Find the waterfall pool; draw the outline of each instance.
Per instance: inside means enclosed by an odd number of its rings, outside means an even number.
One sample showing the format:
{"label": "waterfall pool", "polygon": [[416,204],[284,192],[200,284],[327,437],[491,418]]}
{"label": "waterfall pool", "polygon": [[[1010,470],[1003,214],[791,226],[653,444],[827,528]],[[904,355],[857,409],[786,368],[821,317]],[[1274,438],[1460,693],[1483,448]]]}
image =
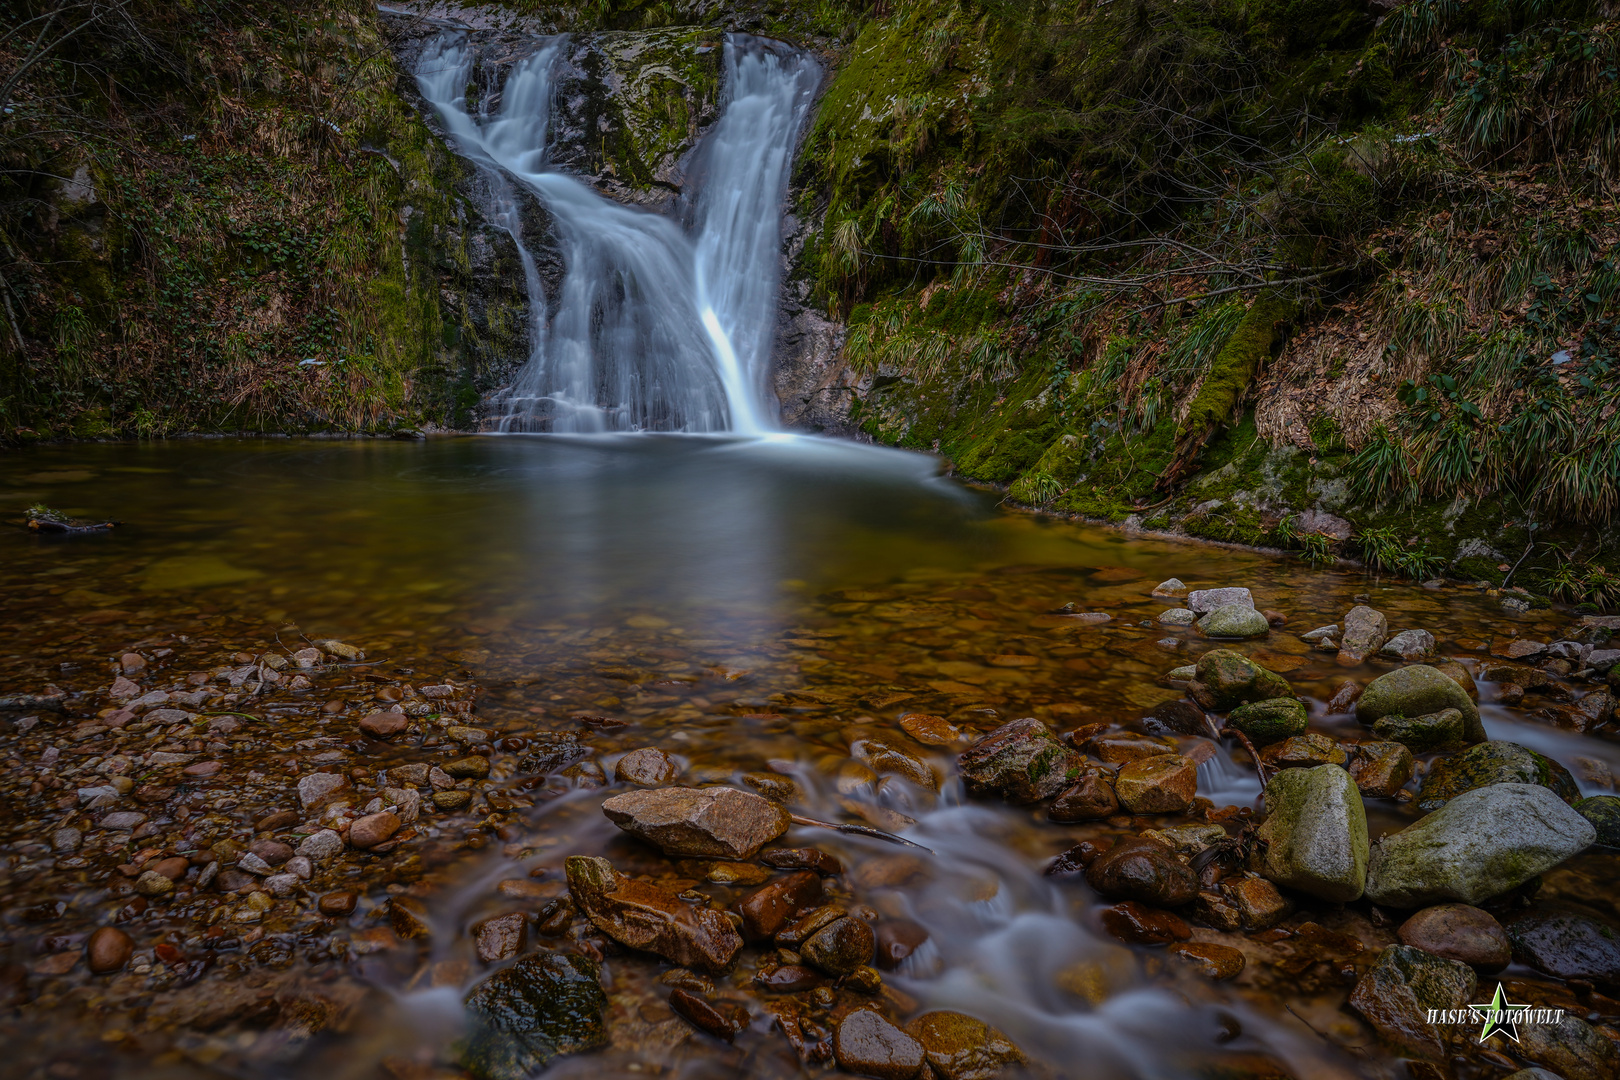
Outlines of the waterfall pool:
{"label": "waterfall pool", "polygon": [[[1260,791],[1252,760],[1238,744],[1154,732],[1143,718],[1184,693],[1166,674],[1220,643],[1279,671],[1309,704],[1312,731],[1349,743],[1372,735],[1325,704],[1345,678],[1366,682],[1387,666],[1343,667],[1299,637],[1366,601],[1398,628],[1422,627],[1473,673],[1508,641],[1568,637],[1576,617],[1552,609],[1514,615],[1469,585],[1429,587],[1283,557],[1003,512],[992,494],[958,486],[924,456],[805,438],[478,436],[417,441],[268,439],[30,448],[0,463],[0,594],[5,597],[0,659],[0,917],[0,1028],[14,1077],[453,1077],[468,1052],[463,997],[492,975],[545,952],[598,959],[605,1000],[592,1051],[553,1058],[547,1076],[797,1077],[848,1010],[876,1007],[899,1018],[954,1008],[993,1024],[1023,1051],[1030,1075],[1125,1078],[1406,1076],[1344,1000],[1395,928],[1385,911],[1295,898],[1296,911],[1264,934],[1192,925],[1193,940],[1242,952],[1242,973],[1214,982],[1171,949],[1121,943],[1099,921],[1106,904],[1081,879],[1043,876],[1050,859],[1074,845],[1218,818],[1236,836]],[[669,858],[616,830],[600,812],[624,753],[649,746],[670,755],[682,782],[771,792],[804,816],[901,832],[930,852],[796,825],[780,844],[823,849],[844,864],[824,893],[907,954],[880,969],[881,988],[815,974],[791,989],[760,987],[755,977],[801,963],[789,945],[750,944],[729,972],[699,974],[612,943],[567,906],[564,859],[589,854],[702,905],[726,909],[772,874],[758,863]],[[954,757],[970,740],[1018,717],[1166,742],[1199,756],[1199,811],[1058,824],[1041,809],[966,795]],[[1493,682],[1478,684],[1488,730],[1554,757],[1589,795],[1611,790],[1620,752],[1611,735],[1569,731],[1553,681],[1508,706]],[[1243,586],[1288,620],[1264,638],[1233,644],[1160,623],[1153,585],[1173,576],[1193,587]],[[1617,855],[1593,849],[1542,877],[1540,898],[1616,921]],[[409,791],[421,810],[383,842],[295,862],[313,835],[401,803]],[[1604,1018],[1614,1003],[1515,966],[1502,975],[1510,997]],[[731,1044],[694,1030],[668,1003],[677,986],[747,1010],[749,1022]],[[120,525],[103,535],[44,536],[11,526],[32,503]],[[1458,1046],[1455,1076],[1501,1076],[1500,1051]],[[1368,800],[1374,837],[1415,819],[1411,801]],[[103,927],[128,935],[128,953],[108,972],[90,971]],[[375,738],[359,722],[398,705],[405,731]]]}

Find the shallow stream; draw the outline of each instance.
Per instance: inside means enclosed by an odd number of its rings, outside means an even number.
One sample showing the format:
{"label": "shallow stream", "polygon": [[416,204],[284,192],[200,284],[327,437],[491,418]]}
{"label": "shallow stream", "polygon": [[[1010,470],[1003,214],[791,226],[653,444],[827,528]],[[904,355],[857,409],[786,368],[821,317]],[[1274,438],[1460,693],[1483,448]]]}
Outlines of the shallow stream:
{"label": "shallow stream", "polygon": [[[966,797],[954,761],[969,738],[1030,715],[1061,731],[1099,722],[1138,731],[1151,708],[1183,695],[1165,676],[1215,644],[1191,629],[1160,626],[1152,586],[1174,575],[1196,588],[1239,584],[1288,620],[1264,639],[1233,645],[1284,676],[1311,705],[1312,730],[1349,742],[1371,736],[1324,705],[1345,677],[1366,681],[1386,667],[1343,668],[1299,638],[1364,598],[1398,628],[1430,629],[1442,652],[1474,669],[1496,643],[1569,637],[1577,620],[1565,611],[1513,614],[1472,586],[1425,587],[1297,560],[1001,512],[995,495],[959,486],[926,457],[804,438],[643,437],[458,437],[419,441],[230,440],[39,448],[0,458],[0,695],[67,693],[65,705],[0,712],[0,995],[8,1077],[454,1077],[463,995],[493,969],[476,958],[471,927],[506,911],[536,913],[567,892],[560,868],[568,854],[605,855],[620,869],[729,906],[748,886],[707,864],[669,860],[618,832],[599,812],[621,753],[652,745],[676,757],[685,783],[793,781],[796,813],[900,831],[933,853],[798,826],[782,842],[834,852],[846,867],[826,888],[860,916],[922,927],[928,940],[884,975],[883,1007],[900,1016],[949,1007],[989,1020],[1024,1050],[1031,1075],[1097,1078],[1409,1076],[1343,1001],[1394,929],[1367,904],[1301,903],[1282,936],[1194,930],[1246,954],[1238,976],[1213,982],[1160,949],[1121,945],[1097,924],[1098,899],[1083,882],[1042,876],[1051,857],[1079,842],[1189,821],[1176,816],[1055,825],[1039,810]],[[664,961],[604,944],[581,919],[550,937],[531,927],[525,947],[602,954],[610,1046],[553,1062],[549,1075],[797,1076],[806,1068],[772,1020],[784,1007],[837,1010],[857,992],[767,994],[752,983],[762,953],[752,948],[712,992],[748,1008],[752,1026],[728,1046],[670,1013]],[[299,810],[297,781],[315,771],[343,771],[364,803],[383,771],[459,758],[485,753],[494,767],[463,810],[426,809],[395,843],[323,864],[288,897],[200,881],[219,845],[303,836],[310,814],[262,830],[268,815]],[[1487,730],[1555,757],[1589,794],[1612,792],[1620,743],[1560,727],[1560,701],[1534,693],[1512,708],[1479,685]],[[1545,877],[1541,893],[1615,923],[1620,857],[1593,850]],[[1215,806],[1255,807],[1260,786],[1244,749],[1225,742],[1199,770],[1199,793]],[[191,713],[108,728],[97,722],[120,671]],[[358,720],[401,699],[444,686],[420,732],[385,741],[364,736]],[[1613,1004],[1514,966],[1504,976],[1517,1000],[1560,1002],[1611,1025]],[[364,650],[356,661],[266,677],[261,659],[332,638]],[[929,764],[939,789],[872,772],[851,749],[876,738]],[[103,535],[50,538],[14,526],[30,503],[120,525]],[[87,935],[103,924],[124,928],[136,950],[122,971],[93,975],[81,959]],[[133,893],[135,873],[163,858],[191,860],[170,895]],[[962,733],[959,745],[921,743],[902,731],[901,716],[935,715]],[[543,774],[521,764],[568,732],[590,753]],[[1513,1059],[1484,1049],[1449,1063],[1456,1077],[1506,1076]],[[1373,836],[1414,819],[1409,797],[1368,802]],[[323,914],[319,897],[352,892],[352,914]],[[117,775],[134,783],[116,796],[83,795]],[[105,827],[106,813],[144,814],[134,829]],[[406,937],[393,909],[410,901],[417,920]],[[207,685],[225,692],[187,705],[179,696]],[[1058,613],[1065,605],[1109,619],[1083,623]]]}

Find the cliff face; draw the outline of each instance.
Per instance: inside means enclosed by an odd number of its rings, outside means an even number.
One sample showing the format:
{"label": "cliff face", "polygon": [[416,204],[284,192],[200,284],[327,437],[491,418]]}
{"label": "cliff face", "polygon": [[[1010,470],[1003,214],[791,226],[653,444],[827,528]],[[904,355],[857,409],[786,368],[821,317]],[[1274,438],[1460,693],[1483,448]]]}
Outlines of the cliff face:
{"label": "cliff face", "polygon": [[[478,216],[483,179],[445,151],[409,77],[414,52],[442,19],[472,27],[487,90],[532,34],[574,34],[559,100],[557,158],[613,198],[668,209],[680,198],[686,154],[720,109],[718,35],[732,29],[786,38],[820,53],[831,74],[801,157],[783,240],[786,274],[774,382],[786,423],[935,451],[1026,505],[1221,539],[1296,548],[1310,558],[1353,553],[1395,570],[1497,579],[1528,550],[1521,578],[1571,598],[1614,599],[1620,466],[1614,323],[1620,123],[1614,14],[1601,2],[1398,0],[1047,0],[1011,5],[992,0],[405,3],[382,10],[338,0],[307,14],[246,0],[183,16],[170,5],[130,4],[124,24],[88,27],[20,77],[4,122],[2,426],[8,439],[218,430],[368,430],[477,424],[479,403],[527,355],[525,290],[512,241]],[[544,210],[526,206],[525,235],[545,237]]]}

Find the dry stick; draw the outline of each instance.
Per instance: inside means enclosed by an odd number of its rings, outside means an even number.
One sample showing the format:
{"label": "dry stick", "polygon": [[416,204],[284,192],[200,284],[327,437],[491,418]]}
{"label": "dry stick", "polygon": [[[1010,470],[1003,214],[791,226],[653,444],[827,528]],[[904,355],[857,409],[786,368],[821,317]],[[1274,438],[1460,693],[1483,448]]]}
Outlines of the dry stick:
{"label": "dry stick", "polygon": [[791,821],[798,825],[831,829],[843,833],[866,836],[897,844],[916,848],[934,854],[932,850],[898,835],[871,827],[851,824],[825,822],[795,814],[790,816]]}

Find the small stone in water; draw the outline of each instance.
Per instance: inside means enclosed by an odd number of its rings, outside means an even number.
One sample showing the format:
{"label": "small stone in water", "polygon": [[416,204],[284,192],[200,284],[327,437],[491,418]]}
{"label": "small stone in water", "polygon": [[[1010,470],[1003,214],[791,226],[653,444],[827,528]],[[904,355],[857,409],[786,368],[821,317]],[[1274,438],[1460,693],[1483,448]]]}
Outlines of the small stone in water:
{"label": "small stone in water", "polygon": [[115,927],[101,927],[91,934],[86,945],[86,956],[90,971],[95,974],[106,974],[121,971],[133,953],[134,942],[126,932]]}
{"label": "small stone in water", "polygon": [[363,717],[358,724],[362,732],[374,738],[387,739],[405,730],[409,724],[409,718],[402,713],[390,712],[376,712]]}
{"label": "small stone in water", "polygon": [[1507,928],[1505,937],[1510,938],[1513,957],[1555,978],[1565,980],[1580,979],[1605,987],[1620,986],[1620,936],[1613,927],[1577,912],[1556,910],[1535,910],[1514,919]]}
{"label": "small stone in water", "polygon": [[1086,881],[1103,896],[1113,899],[1132,899],[1158,905],[1173,907],[1191,902],[1198,893],[1197,880],[1189,866],[1179,860],[1171,849],[1155,841],[1142,838],[1126,838],[1096,857],[1086,869]]}
{"label": "small stone in water", "polygon": [[927,1013],[912,1020],[904,1031],[920,1043],[933,1073],[942,1080],[993,1080],[1024,1060],[1022,1053],[1005,1035],[976,1018],[957,1012],[940,1010]]}
{"label": "small stone in water", "polygon": [[699,1028],[727,1042],[732,1042],[738,1034],[747,1029],[752,1018],[745,1008],[733,1002],[712,1003],[689,990],[677,988],[670,994],[669,1003],[672,1010]]}
{"label": "small stone in water", "polygon": [[1246,963],[1246,958],[1242,950],[1212,942],[1189,942],[1171,945],[1169,952],[1187,962],[1205,977],[1218,981],[1234,977],[1242,971]]}
{"label": "small stone in water", "polygon": [[667,889],[622,876],[605,859],[570,855],[565,864],[572,900],[597,928],[625,946],[653,952],[683,966],[722,971],[729,967],[743,943],[728,918],[711,908],[689,904]]}
{"label": "small stone in water", "polygon": [[1012,721],[997,728],[958,756],[958,764],[967,789],[974,794],[999,794],[1010,801],[1020,803],[1034,802],[1057,795],[1077,779],[1085,762],[1080,754],[1059,742],[1046,725],[1032,717]]}
{"label": "small stone in water", "polygon": [[472,792],[452,789],[433,792],[432,801],[438,809],[446,811],[454,811],[464,809],[472,802]]}
{"label": "small stone in water", "polygon": [[362,817],[353,822],[348,833],[348,842],[356,848],[367,849],[375,847],[385,842],[401,828],[402,823],[398,816],[388,811],[383,811]]}
{"label": "small stone in water", "polygon": [[321,914],[331,917],[344,916],[352,914],[356,907],[358,898],[355,892],[344,890],[325,893],[319,898],[318,907]]}
{"label": "small stone in water", "polygon": [[819,849],[813,848],[786,848],[763,851],[759,855],[759,859],[767,865],[780,869],[806,869],[813,870],[823,876],[835,876],[843,873],[843,866],[837,858]]}
{"label": "small stone in water", "polygon": [[317,772],[301,777],[298,783],[300,803],[306,811],[318,809],[346,794],[350,786],[348,781],[343,775],[336,773]]}
{"label": "small stone in water", "polygon": [[1095,773],[1087,773],[1072,787],[1060,794],[1053,802],[1048,811],[1048,817],[1055,822],[1066,823],[1102,819],[1113,815],[1119,810],[1119,802],[1113,789],[1102,775]]}
{"label": "small stone in water", "polygon": [[937,715],[918,713],[907,713],[899,717],[899,725],[909,736],[926,745],[937,746],[945,746],[962,740],[966,737],[963,731]]}
{"label": "small stone in water", "polygon": [[488,757],[474,755],[445,763],[441,768],[448,776],[459,779],[483,779],[489,776],[490,764]]}
{"label": "small stone in water", "polygon": [[834,975],[846,975],[870,963],[873,958],[875,947],[875,933],[863,920],[848,917],[834,922],[818,931],[803,943],[802,950],[805,959],[817,967]]}
{"label": "small stone in water", "polygon": [[788,811],[760,796],[725,786],[705,789],[674,788],[629,792],[606,800],[602,805],[603,812],[620,828],[660,847],[668,854],[739,859],[751,859],[763,844],[785,833],[790,823]]}
{"label": "small stone in water", "polygon": [[1422,910],[1401,924],[1397,932],[1402,943],[1445,958],[1468,964],[1479,971],[1494,972],[1506,967],[1512,958],[1512,945],[1506,932],[1493,916],[1478,908],[1462,904],[1443,904]]}
{"label": "small stone in water", "polygon": [[1438,1030],[1426,1020],[1430,1009],[1459,1009],[1473,1001],[1478,980],[1470,966],[1403,945],[1385,947],[1372,969],[1361,976],[1350,996],[1348,1004],[1362,1014],[1386,1039],[1409,1052],[1434,1060],[1444,1060],[1444,1048]]}
{"label": "small stone in water", "polygon": [[649,787],[654,787],[672,782],[679,774],[679,768],[672,758],[661,750],[650,746],[631,751],[620,758],[615,767],[615,779],[621,782],[627,782]]}
{"label": "small stone in water", "polygon": [[485,963],[495,963],[510,959],[522,952],[527,940],[527,918],[522,912],[514,912],[487,919],[474,926],[473,930],[478,958]]}
{"label": "small stone in water", "polygon": [[887,970],[895,969],[929,938],[928,930],[916,923],[902,918],[882,921],[876,929],[876,947],[875,962],[878,967]]}
{"label": "small stone in water", "polygon": [[1186,596],[1189,588],[1179,579],[1173,577],[1160,583],[1153,588],[1150,595],[1156,598],[1180,598]]}
{"label": "small stone in water", "polygon": [[316,863],[323,863],[342,853],[345,847],[342,837],[334,830],[324,829],[305,838],[298,846],[297,853]]}
{"label": "small stone in water", "polygon": [[1176,813],[1185,809],[1196,795],[1197,767],[1184,757],[1172,753],[1128,762],[1116,774],[1114,788],[1120,803],[1132,814]]}
{"label": "small stone in water", "polygon": [[1203,590],[1195,590],[1189,593],[1186,598],[1187,606],[1196,613],[1202,615],[1224,606],[1241,606],[1253,610],[1254,606],[1252,595],[1248,588],[1232,587]]}
{"label": "small stone in water", "polygon": [[174,892],[175,888],[175,883],[167,877],[154,871],[145,871],[136,880],[134,884],[135,891],[144,896],[152,898],[164,897]]}
{"label": "small stone in water", "polygon": [[1111,935],[1130,944],[1155,945],[1191,938],[1191,930],[1183,919],[1173,913],[1141,904],[1135,901],[1124,901],[1101,910],[1099,916],[1103,926]]}
{"label": "small stone in water", "polygon": [[816,873],[802,869],[752,891],[738,903],[737,910],[741,916],[745,939],[757,941],[774,937],[794,914],[820,901],[822,893],[821,879]]}

